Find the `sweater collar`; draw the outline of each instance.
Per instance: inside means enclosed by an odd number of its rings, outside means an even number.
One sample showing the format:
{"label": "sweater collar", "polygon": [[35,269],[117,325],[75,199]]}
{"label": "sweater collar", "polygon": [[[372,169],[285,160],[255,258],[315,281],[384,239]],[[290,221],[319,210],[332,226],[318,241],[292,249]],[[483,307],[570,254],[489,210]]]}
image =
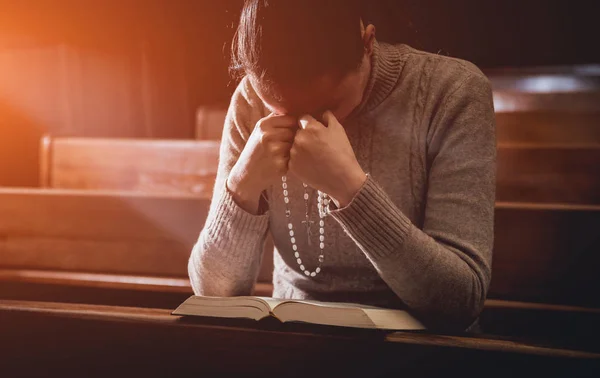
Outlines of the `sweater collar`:
{"label": "sweater collar", "polygon": [[350,119],[368,112],[374,109],[386,99],[393,90],[400,76],[403,65],[403,61],[401,53],[396,46],[385,43],[380,43],[376,40],[373,46],[373,52],[371,58],[371,70],[369,78],[361,103],[351,112]]}

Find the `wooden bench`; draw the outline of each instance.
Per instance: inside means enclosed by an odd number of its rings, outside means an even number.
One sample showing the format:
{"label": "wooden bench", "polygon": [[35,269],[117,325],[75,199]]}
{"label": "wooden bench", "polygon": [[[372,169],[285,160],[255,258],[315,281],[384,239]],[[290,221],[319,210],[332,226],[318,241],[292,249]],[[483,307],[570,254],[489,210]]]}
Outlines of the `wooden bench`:
{"label": "wooden bench", "polygon": [[494,87],[494,101],[496,113],[498,146],[497,201],[547,203],[600,204],[600,76],[597,71],[586,67],[555,67],[532,69],[510,69],[486,71]]}
{"label": "wooden bench", "polygon": [[3,373],[12,376],[43,376],[80,377],[84,370],[87,376],[175,376],[179,377],[216,376],[251,376],[306,377],[309,373],[316,376],[375,377],[437,377],[451,372],[461,376],[479,376],[483,372],[490,377],[519,376],[597,376],[600,372],[600,348],[565,344],[558,340],[541,343],[529,340],[518,340],[488,335],[479,336],[344,329],[297,324],[280,324],[276,322],[230,321],[203,319],[187,319],[170,315],[170,310],[13,301],[0,301],[0,326],[2,330],[0,348],[3,358]]}
{"label": "wooden bench", "polygon": [[[70,302],[121,304],[134,304],[138,306],[174,307],[192,293],[187,275],[187,262],[191,251],[205,222],[210,200],[192,195],[160,195],[126,192],[53,189],[14,189],[2,188],[0,194],[0,296],[4,298],[40,300],[44,298]],[[270,286],[260,283],[255,290],[258,295],[270,295]],[[261,274],[262,282],[268,281],[271,274],[266,263],[265,270]]]}
{"label": "wooden bench", "polygon": [[105,190],[143,192],[157,194],[183,193],[210,198],[217,170],[220,143],[216,141],[115,139],[58,137],[45,136],[40,145],[40,185],[45,188]]}

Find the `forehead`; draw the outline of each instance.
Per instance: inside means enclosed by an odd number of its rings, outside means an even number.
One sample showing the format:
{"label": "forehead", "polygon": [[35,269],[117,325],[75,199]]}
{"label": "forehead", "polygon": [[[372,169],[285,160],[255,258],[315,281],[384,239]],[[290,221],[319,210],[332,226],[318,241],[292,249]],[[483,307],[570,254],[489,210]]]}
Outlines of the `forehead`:
{"label": "forehead", "polygon": [[252,84],[260,98],[261,98],[270,112],[278,114],[291,114],[298,115],[323,111],[332,106],[342,98],[344,93],[344,81],[328,75],[324,75],[308,83],[294,86],[280,86],[264,85],[255,79],[251,79]]}

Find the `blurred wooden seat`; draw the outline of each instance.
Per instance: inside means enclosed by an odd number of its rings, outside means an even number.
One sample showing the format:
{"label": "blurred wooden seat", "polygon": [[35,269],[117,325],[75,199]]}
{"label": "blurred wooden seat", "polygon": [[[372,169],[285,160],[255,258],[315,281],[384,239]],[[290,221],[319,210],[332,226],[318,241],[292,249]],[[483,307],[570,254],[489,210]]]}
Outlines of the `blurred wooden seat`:
{"label": "blurred wooden seat", "polygon": [[[97,190],[113,193],[118,197],[123,193],[140,193],[154,196],[173,195],[195,196],[206,199],[211,198],[218,165],[220,140],[157,140],[78,138],[65,137],[55,138],[46,135],[41,142],[41,181],[44,188],[78,190]],[[272,257],[273,243],[269,234],[265,247],[267,251],[259,278],[259,283],[270,283],[273,268]],[[204,216],[201,223],[193,226],[195,240],[204,225]],[[263,295],[269,294],[268,289],[260,291]],[[179,275],[183,274],[187,271],[179,269]],[[186,252],[189,257],[191,249]]]}
{"label": "blurred wooden seat", "polygon": [[68,137],[54,138],[47,136],[42,139],[40,157],[41,186],[48,188],[128,191],[161,194],[181,193],[195,195],[210,199],[218,165],[219,141],[127,139],[74,138]]}
{"label": "blurred wooden seat", "polygon": [[492,282],[488,297],[494,299],[512,300],[600,308],[600,276],[598,272],[600,262],[600,206],[580,205],[555,205],[516,203],[497,203],[495,214],[495,233],[492,272]]}
{"label": "blurred wooden seat", "polygon": [[600,204],[600,144],[585,146],[553,145],[531,143],[527,144],[504,144],[498,146],[497,157],[497,190],[496,197],[498,201],[542,203]]}
{"label": "blurred wooden seat", "polygon": [[226,106],[216,107],[218,106],[205,106],[197,108],[196,119],[196,139],[201,140],[221,140],[225,120],[227,112]]}
{"label": "blurred wooden seat", "polygon": [[575,66],[520,69],[509,69],[486,71],[493,85],[497,127],[498,152],[497,191],[497,200],[540,203],[600,204],[600,68],[593,66]]}

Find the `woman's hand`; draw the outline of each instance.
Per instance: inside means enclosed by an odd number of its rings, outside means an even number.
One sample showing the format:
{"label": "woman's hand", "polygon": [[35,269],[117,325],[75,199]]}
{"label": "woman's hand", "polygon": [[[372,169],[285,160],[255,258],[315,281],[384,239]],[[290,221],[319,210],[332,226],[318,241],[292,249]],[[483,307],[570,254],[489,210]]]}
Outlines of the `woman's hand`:
{"label": "woman's hand", "polygon": [[254,214],[258,212],[259,199],[261,192],[274,183],[281,180],[281,176],[287,174],[290,152],[298,126],[297,118],[290,116],[271,114],[257,122],[238,160],[232,169],[227,181],[227,186],[237,204],[250,213]]}
{"label": "woman's hand", "polygon": [[323,116],[324,124],[319,122],[309,115],[302,116],[298,122],[301,128],[296,132],[293,145],[290,151],[289,170],[306,184],[329,195],[339,208],[347,205],[361,188],[366,179],[366,175],[359,164],[343,127],[331,112],[327,111]]}

